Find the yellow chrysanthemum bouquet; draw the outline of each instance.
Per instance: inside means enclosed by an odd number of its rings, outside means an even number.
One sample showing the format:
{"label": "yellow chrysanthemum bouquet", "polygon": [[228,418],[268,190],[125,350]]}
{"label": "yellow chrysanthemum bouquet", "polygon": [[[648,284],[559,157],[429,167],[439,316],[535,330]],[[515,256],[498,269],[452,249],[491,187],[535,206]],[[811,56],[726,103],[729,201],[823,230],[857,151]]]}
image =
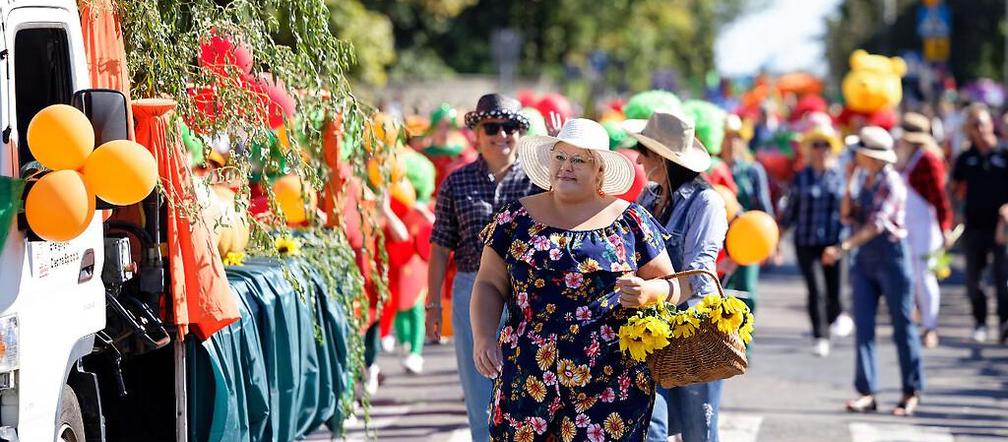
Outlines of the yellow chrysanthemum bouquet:
{"label": "yellow chrysanthemum bouquet", "polygon": [[719,331],[726,334],[737,334],[744,344],[751,342],[754,325],[754,318],[747,305],[735,296],[724,297],[712,294],[704,297],[701,303],[684,310],[679,310],[673,305],[665,303],[641,309],[620,328],[618,334],[621,351],[630,353],[631,357],[640,362],[645,361],[648,355],[667,346],[672,339],[685,339],[693,337],[700,330],[702,322],[710,322]]}
{"label": "yellow chrysanthemum bouquet", "polygon": [[[724,296],[722,288],[718,286],[719,294],[706,295],[701,302],[687,309],[677,309],[673,304],[663,303],[639,309],[618,331],[619,346],[621,351],[630,355],[634,360],[648,363],[653,378],[666,388],[730,377],[744,372],[747,365],[745,346],[751,341],[755,323],[753,314],[742,300],[734,296]],[[689,274],[705,273],[692,270]]]}

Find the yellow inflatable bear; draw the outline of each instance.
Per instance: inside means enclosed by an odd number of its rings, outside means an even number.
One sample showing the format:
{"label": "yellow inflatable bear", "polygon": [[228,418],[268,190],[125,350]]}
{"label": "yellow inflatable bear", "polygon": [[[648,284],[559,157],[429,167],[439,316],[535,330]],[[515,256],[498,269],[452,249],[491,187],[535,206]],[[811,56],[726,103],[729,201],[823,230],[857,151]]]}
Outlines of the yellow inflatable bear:
{"label": "yellow inflatable bear", "polygon": [[853,52],[850,58],[851,71],[846,75],[842,83],[842,89],[847,108],[856,112],[870,114],[881,110],[894,108],[898,105],[902,97],[901,78],[905,75],[907,67],[904,61],[899,57],[889,57],[871,54],[859,49]]}

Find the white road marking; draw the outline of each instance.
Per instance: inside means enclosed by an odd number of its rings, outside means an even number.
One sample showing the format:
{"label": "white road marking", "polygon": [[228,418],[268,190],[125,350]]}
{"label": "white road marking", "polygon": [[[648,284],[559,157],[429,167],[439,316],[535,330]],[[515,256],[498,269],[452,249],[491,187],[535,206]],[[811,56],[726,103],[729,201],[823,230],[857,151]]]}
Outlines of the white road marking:
{"label": "white road marking", "polygon": [[902,424],[851,423],[849,427],[852,441],[857,442],[954,442],[955,438],[951,434],[949,428],[930,426],[918,426]]}
{"label": "white road marking", "polygon": [[720,413],[718,425],[719,439],[725,442],[756,442],[760,426],[763,420],[763,416],[729,413]]}

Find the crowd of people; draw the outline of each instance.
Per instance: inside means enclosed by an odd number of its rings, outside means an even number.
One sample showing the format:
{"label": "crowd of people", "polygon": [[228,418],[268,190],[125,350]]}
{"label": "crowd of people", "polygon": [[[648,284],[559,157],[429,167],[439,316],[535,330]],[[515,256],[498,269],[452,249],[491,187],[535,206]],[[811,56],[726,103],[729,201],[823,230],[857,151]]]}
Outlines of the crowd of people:
{"label": "crowd of people", "polygon": [[[409,350],[403,364],[409,373],[422,373],[420,324],[425,322],[427,343],[441,342],[443,330],[451,330],[473,440],[534,440],[549,434],[561,440],[662,440],[679,433],[684,441],[716,441],[721,381],[664,389],[649,382],[647,366],[620,354],[614,332],[633,308],[660,300],[686,306],[715,291],[715,283],[745,293],[745,301],[755,313],[760,265],[737,266],[724,251],[725,236],[735,212],[758,210],[775,216],[782,232],[790,232],[798,267],[806,284],[812,353],[827,358],[831,338],[856,335],[855,398],[844,405],[849,412],[877,411],[878,375],[874,333],[880,297],[886,301],[900,364],[902,395],[892,414],[914,415],[924,390],[923,349],[939,345],[940,279],[948,275],[946,252],[957,248],[965,257],[965,280],[975,322],[972,340],[1008,342],[1008,192],[1008,153],[1002,146],[1003,126],[984,103],[942,108],[944,115],[907,110],[892,125],[856,119],[841,122],[824,108],[811,110],[785,106],[761,106],[755,116],[729,112],[700,115],[675,103],[650,101],[646,112],[610,106],[602,123],[569,115],[541,115],[509,97],[488,93],[459,121],[457,110],[442,104],[426,118],[404,115],[408,146],[428,159],[436,172],[429,201],[417,201],[433,219],[421,298],[387,314],[408,316],[399,341]],[[989,329],[985,271],[989,267],[997,301],[997,323]],[[702,275],[665,281],[662,276],[692,268],[717,272],[720,282]],[[394,238],[406,235],[392,210],[384,211]],[[371,330],[367,344],[376,348],[381,330]],[[378,370],[372,368],[368,387],[377,388]],[[397,339],[388,336],[383,346],[394,350]],[[780,264],[779,252],[767,262]]]}

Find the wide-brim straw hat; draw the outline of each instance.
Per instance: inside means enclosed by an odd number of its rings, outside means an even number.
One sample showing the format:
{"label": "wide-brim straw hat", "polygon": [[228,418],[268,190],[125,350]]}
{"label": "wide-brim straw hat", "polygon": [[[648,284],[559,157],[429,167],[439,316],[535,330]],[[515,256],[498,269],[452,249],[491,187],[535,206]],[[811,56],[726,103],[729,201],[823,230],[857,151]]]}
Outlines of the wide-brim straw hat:
{"label": "wide-brim straw hat", "polygon": [[891,163],[897,163],[897,155],[893,147],[894,142],[889,132],[882,128],[877,126],[869,126],[862,129],[859,133],[859,140],[853,147],[855,151],[869,157]]}
{"label": "wide-brim straw hat", "polygon": [[692,119],[681,114],[658,111],[652,114],[648,120],[627,120],[624,124],[624,128],[630,136],[637,140],[640,145],[661,156],[694,172],[704,172],[710,168],[712,160],[707,150],[695,135],[695,124]]}
{"label": "wide-brim straw hat", "polygon": [[521,165],[533,184],[546,190],[552,189],[552,175],[550,171],[551,149],[560,141],[575,147],[592,151],[602,162],[604,176],[600,192],[611,195],[620,195],[627,192],[633,184],[634,170],[628,159],[617,153],[609,150],[609,141],[608,134],[603,126],[592,120],[576,118],[564,123],[560,130],[555,136],[529,135],[518,140],[518,156]]}

